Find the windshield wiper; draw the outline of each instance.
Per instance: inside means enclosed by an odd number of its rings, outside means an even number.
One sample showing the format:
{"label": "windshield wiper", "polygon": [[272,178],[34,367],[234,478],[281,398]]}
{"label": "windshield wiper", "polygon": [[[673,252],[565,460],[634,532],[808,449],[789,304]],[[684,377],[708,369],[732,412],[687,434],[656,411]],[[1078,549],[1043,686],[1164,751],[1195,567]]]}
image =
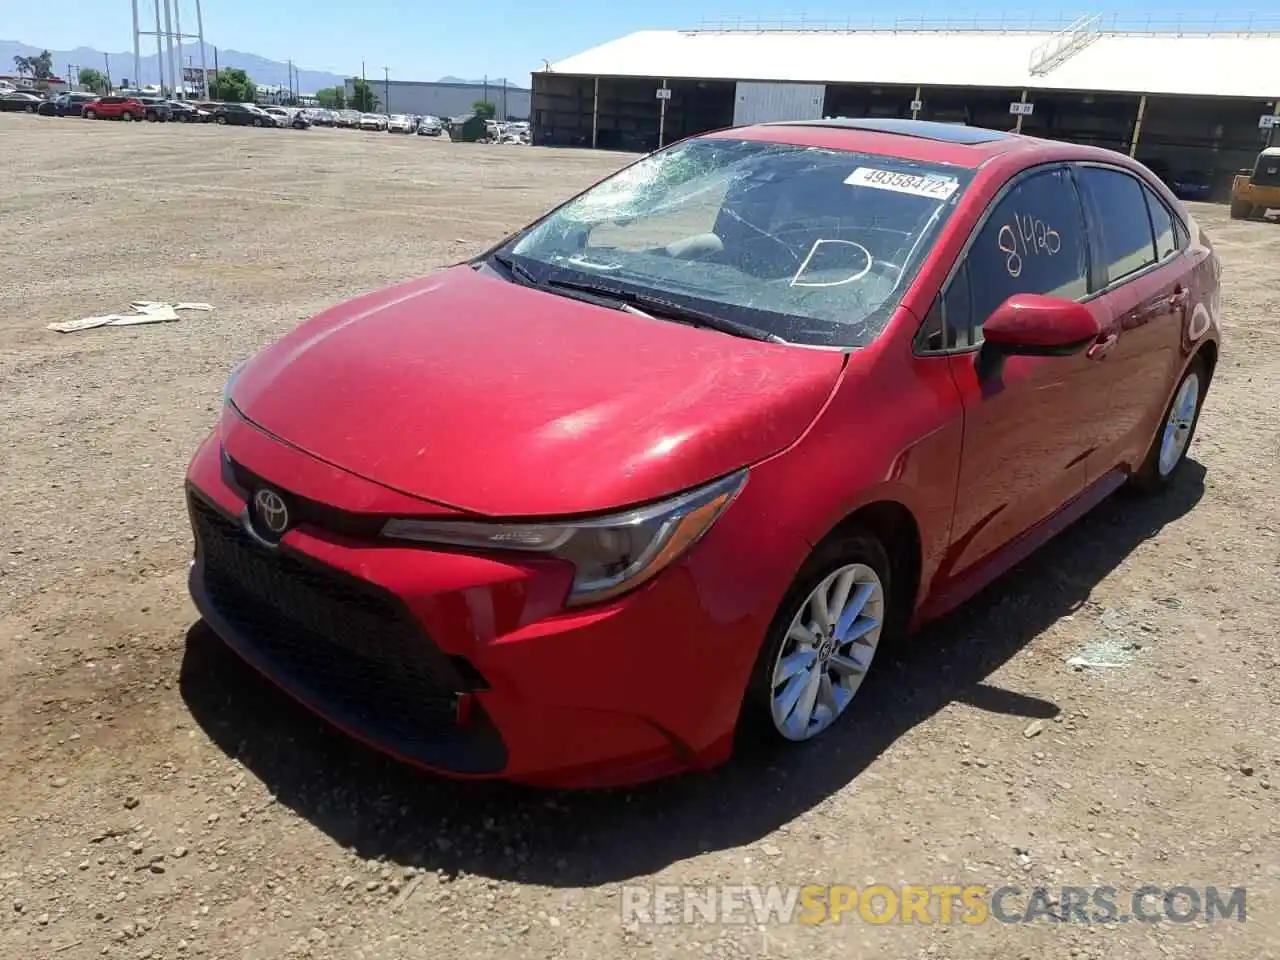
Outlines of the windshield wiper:
{"label": "windshield wiper", "polygon": [[511,257],[502,253],[495,253],[489,258],[501,266],[523,285],[538,287],[543,285],[534,274]]}
{"label": "windshield wiper", "polygon": [[563,279],[550,279],[544,281],[547,286],[593,294],[635,308],[640,308],[671,320],[763,342],[786,343],[784,339],[761,329],[729,319],[717,314],[677,304],[664,297],[621,289],[611,285]]}

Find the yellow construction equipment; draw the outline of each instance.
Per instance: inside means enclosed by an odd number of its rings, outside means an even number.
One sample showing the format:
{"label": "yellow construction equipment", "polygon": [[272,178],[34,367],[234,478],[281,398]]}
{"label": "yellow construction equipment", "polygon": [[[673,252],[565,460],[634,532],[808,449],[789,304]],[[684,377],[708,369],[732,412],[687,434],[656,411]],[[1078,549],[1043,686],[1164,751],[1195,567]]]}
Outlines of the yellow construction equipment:
{"label": "yellow construction equipment", "polygon": [[1269,209],[1280,209],[1280,147],[1268,147],[1260,153],[1252,170],[1242,170],[1233,180],[1231,194],[1230,213],[1231,219],[1246,219],[1265,216]]}

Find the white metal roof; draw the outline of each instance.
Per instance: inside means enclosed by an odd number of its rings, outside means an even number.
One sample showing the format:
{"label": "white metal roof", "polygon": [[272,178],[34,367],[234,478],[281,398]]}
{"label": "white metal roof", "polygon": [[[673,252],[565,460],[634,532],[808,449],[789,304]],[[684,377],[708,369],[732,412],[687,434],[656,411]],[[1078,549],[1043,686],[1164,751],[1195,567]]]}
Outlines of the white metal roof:
{"label": "white metal roof", "polygon": [[574,75],[874,84],[892,84],[1245,97],[1269,99],[1280,98],[1280,34],[1182,35],[1092,32],[1084,45],[1041,76],[1030,70],[1036,51],[1061,39],[1058,33],[1020,31],[729,31],[639,31],[553,64],[550,72]]}

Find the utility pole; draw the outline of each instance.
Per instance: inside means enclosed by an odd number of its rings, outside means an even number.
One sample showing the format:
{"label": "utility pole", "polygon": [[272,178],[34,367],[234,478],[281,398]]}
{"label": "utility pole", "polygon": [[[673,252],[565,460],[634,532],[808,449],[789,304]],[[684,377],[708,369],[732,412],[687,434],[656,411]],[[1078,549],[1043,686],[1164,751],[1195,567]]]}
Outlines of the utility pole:
{"label": "utility pole", "polygon": [[390,107],[389,74],[389,67],[384,66],[384,94],[385,98],[384,103],[384,113],[391,114]]}
{"label": "utility pole", "polygon": [[365,113],[365,107],[371,107],[371,105],[365,101],[365,94],[368,89],[367,85],[366,64],[362,59],[361,82],[361,90],[359,99],[361,100],[362,105],[356,108]]}
{"label": "utility pole", "polygon": [[206,57],[202,13],[201,0],[195,0],[198,40],[200,51],[200,59],[203,95],[203,99],[207,101],[209,97],[209,82],[206,64]]}
{"label": "utility pole", "polygon": [[[157,69],[159,73],[159,85],[163,96],[164,91],[166,70],[163,52],[162,40],[160,6],[160,0],[153,0],[154,8]],[[142,86],[140,77],[137,85]]]}
{"label": "utility pole", "polygon": [[175,56],[173,31],[172,10],[170,0],[164,0],[164,15],[165,47],[172,89],[170,96],[177,96],[180,79],[180,74]]}
{"label": "utility pole", "polygon": [[287,83],[289,91],[289,99],[293,99],[293,67],[291,57],[287,61]]}
{"label": "utility pole", "polygon": [[104,60],[106,75],[106,81],[109,93],[112,87],[110,68],[109,54],[104,53]]}
{"label": "utility pole", "polygon": [[[133,54],[134,58],[133,71],[135,78],[139,77],[140,67],[140,28],[139,5],[138,0],[132,0],[133,44]],[[135,85],[141,82],[135,79]]]}
{"label": "utility pole", "polygon": [[185,100],[187,95],[186,82],[186,59],[183,53],[183,41],[180,14],[181,0],[173,0],[174,10],[178,72],[180,80],[180,93],[178,98]]}

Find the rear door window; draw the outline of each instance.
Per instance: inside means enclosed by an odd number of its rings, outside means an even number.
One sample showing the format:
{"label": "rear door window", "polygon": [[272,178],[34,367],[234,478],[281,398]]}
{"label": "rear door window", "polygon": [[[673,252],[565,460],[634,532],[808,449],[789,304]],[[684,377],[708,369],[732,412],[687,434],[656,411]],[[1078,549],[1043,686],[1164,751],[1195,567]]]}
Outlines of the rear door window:
{"label": "rear door window", "polygon": [[1157,261],[1156,242],[1146,198],[1147,189],[1133,175],[1114,169],[1086,166],[1078,170],[1082,185],[1090,201],[1097,230],[1102,245],[1101,258],[1108,286],[1144,269]]}
{"label": "rear door window", "polygon": [[1177,252],[1182,246],[1180,233],[1176,231],[1173,216],[1164,202],[1157,197],[1153,191],[1144,186],[1143,189],[1151,219],[1155,239],[1157,260],[1161,261]]}

